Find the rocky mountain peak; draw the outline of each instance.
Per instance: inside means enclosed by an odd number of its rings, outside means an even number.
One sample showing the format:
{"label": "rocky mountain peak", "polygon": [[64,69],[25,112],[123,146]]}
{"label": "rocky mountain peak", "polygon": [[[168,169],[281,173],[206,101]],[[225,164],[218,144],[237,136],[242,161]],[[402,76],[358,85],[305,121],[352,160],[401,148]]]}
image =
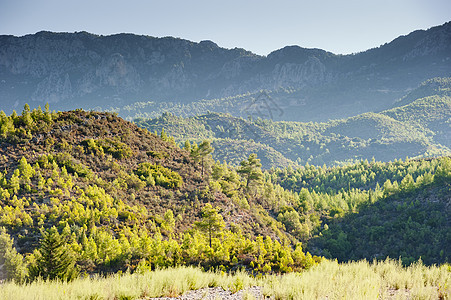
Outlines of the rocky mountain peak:
{"label": "rocky mountain peak", "polygon": [[[222,48],[212,41],[202,41],[198,43],[178,38],[168,37],[161,38],[123,33],[107,36],[97,35],[85,32],[67,33],[56,33],[44,31],[22,37],[0,36],[0,103],[11,110],[22,106],[31,99],[41,105],[47,102],[54,102],[57,109],[104,107],[113,107],[141,101],[154,101],[158,102],[173,101],[188,103],[204,98],[213,99],[257,92],[261,90],[294,89],[302,93],[302,101],[289,101],[295,103],[310,103],[327,102],[327,106],[340,105],[344,102],[367,101],[358,105],[351,104],[350,108],[359,107],[366,110],[381,109],[394,102],[407,90],[415,87],[423,81],[433,77],[447,77],[451,71],[451,22],[428,30],[415,32],[378,48],[355,55],[338,55],[319,49],[309,49],[296,46],[288,46],[273,52],[266,57],[239,48],[231,49]],[[367,98],[361,100],[363,93]],[[16,107],[9,105],[16,102]]]}

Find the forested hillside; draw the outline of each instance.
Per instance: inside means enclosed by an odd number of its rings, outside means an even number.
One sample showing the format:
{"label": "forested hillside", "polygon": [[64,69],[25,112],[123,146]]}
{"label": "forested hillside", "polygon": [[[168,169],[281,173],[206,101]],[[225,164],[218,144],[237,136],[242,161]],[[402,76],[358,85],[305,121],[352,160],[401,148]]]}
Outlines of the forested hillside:
{"label": "forested hillside", "polygon": [[[439,264],[450,259],[450,247],[451,243],[450,226],[450,218],[451,214],[450,203],[451,188],[449,184],[451,179],[449,175],[451,170],[447,170],[448,175],[442,177],[436,176],[435,181],[429,184],[415,185],[405,180],[401,185],[401,190],[388,192],[385,198],[375,203],[362,207],[358,214],[349,215],[341,219],[330,222],[326,231],[322,235],[309,242],[310,249],[318,248],[320,253],[325,256],[337,258],[341,261],[368,259],[381,259],[399,256],[406,266],[420,259],[427,264]],[[443,180],[449,183],[443,184]]]}
{"label": "forested hillside", "polygon": [[425,30],[417,30],[405,36],[401,36],[379,47],[355,54],[339,55],[320,49],[312,49],[295,46],[286,46],[263,56],[239,48],[229,49],[220,47],[212,41],[195,42],[173,37],[162,38],[122,33],[106,36],[84,32],[60,33],[43,31],[19,37],[0,35],[0,102],[8,113],[21,108],[26,102],[33,101],[36,105],[50,102],[61,111],[74,109],[115,110],[122,118],[154,117],[169,109],[191,116],[205,113],[209,111],[228,112],[236,116],[247,117],[243,112],[247,110],[253,99],[268,95],[280,111],[273,116],[274,120],[309,121],[324,122],[328,120],[345,118],[368,112],[378,111],[391,107],[394,101],[429,78],[449,76],[451,68],[451,22]]}
{"label": "forested hillside", "polygon": [[180,117],[170,113],[165,113],[160,117],[152,119],[138,118],[135,123],[153,132],[165,130],[167,134],[173,136],[177,142],[182,143],[187,140],[196,141],[210,138],[215,149],[214,158],[221,161],[225,160],[237,164],[254,152],[261,158],[264,168],[310,164],[328,166],[374,158],[379,161],[390,161],[407,157],[427,157],[451,154],[451,129],[449,121],[451,117],[451,100],[449,93],[451,78],[437,78],[427,81],[403,99],[416,95],[421,98],[409,101],[400,100],[408,104],[376,113],[367,113],[353,117],[321,123],[308,123],[280,121],[258,118],[258,114],[249,113],[248,118],[237,118],[229,114],[213,113],[186,118]]}
{"label": "forested hillside", "polygon": [[[150,268],[192,264],[229,270],[243,267],[256,272],[286,272],[310,267],[322,259],[303,251],[300,241],[315,254],[338,259],[401,257],[405,263],[421,258],[428,264],[449,261],[449,206],[451,163],[449,158],[400,161],[385,163],[363,161],[346,167],[324,168],[311,166],[263,171],[256,155],[252,154],[237,167],[213,161],[210,154],[213,150],[208,140],[197,144],[187,143],[182,150],[164,132],[157,136],[111,114],[84,111],[50,112],[49,108],[32,110],[26,105],[21,115],[0,115],[1,140],[0,215],[0,263],[6,266],[3,278],[22,280],[48,275],[69,279],[81,272],[105,272],[146,267]],[[60,253],[61,265],[66,265],[65,272],[48,273],[48,263],[52,253]],[[410,239],[411,232],[420,232],[425,239]],[[396,245],[388,248],[381,239]],[[355,246],[378,243],[376,247]]]}
{"label": "forested hillside", "polygon": [[213,162],[209,154],[213,150],[208,142],[190,145],[190,151],[178,148],[171,139],[163,134],[159,137],[111,114],[79,111],[51,113],[48,108],[32,110],[26,105],[21,115],[1,113],[0,126],[1,130],[0,225],[6,228],[0,233],[2,241],[0,263],[6,265],[7,272],[1,276],[21,280],[46,275],[51,253],[64,253],[57,257],[72,258],[60,264],[72,265],[73,272],[61,275],[66,279],[74,275],[76,270],[83,272],[106,272],[137,268],[138,264],[150,268],[190,264],[229,269],[245,267],[259,271],[285,272],[308,267],[321,260],[304,253],[296,237],[285,231],[283,224],[274,218],[272,211],[263,208],[287,201],[293,203],[298,195],[284,190],[263,177],[258,159],[252,155],[239,169]]}
{"label": "forested hillside", "polygon": [[272,181],[279,184],[288,190],[299,192],[300,206],[297,211],[303,213],[305,220],[319,219],[316,225],[322,232],[308,241],[309,250],[330,258],[337,258],[341,261],[393,257],[401,257],[405,265],[421,258],[428,264],[449,261],[451,240],[449,232],[451,224],[451,209],[450,205],[451,187],[451,158],[439,159],[396,161],[392,163],[370,162],[366,161],[356,164],[343,167],[327,168],[307,166],[296,169],[278,169],[271,172]]}

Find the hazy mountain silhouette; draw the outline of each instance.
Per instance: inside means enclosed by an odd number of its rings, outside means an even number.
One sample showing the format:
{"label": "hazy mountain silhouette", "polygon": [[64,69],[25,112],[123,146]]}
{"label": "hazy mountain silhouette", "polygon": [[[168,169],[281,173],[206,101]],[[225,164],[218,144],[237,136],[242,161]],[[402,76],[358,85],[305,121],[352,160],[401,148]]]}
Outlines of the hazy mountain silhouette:
{"label": "hazy mountain silhouette", "polygon": [[21,110],[26,101],[36,105],[50,102],[55,109],[121,107],[138,101],[171,102],[189,103],[202,99],[217,99],[268,90],[279,94],[273,99],[284,113],[279,119],[304,121],[346,117],[365,112],[386,109],[402,96],[425,80],[435,77],[448,77],[451,73],[451,21],[443,25],[413,32],[406,36],[402,36],[383,46],[353,55],[338,55],[318,49],[307,49],[296,46],[288,46],[273,52],[267,56],[259,56],[243,49],[224,49],[209,41],[196,42],[170,37],[159,38],[129,34],[101,36],[84,32],[70,33],[40,32],[22,37],[0,36],[0,103],[7,113],[13,109]]}

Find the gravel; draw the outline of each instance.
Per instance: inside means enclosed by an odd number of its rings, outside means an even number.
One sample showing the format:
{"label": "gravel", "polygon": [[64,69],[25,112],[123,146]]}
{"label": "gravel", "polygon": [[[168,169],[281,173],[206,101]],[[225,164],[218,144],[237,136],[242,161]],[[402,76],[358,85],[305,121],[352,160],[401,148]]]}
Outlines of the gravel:
{"label": "gravel", "polygon": [[152,298],[145,298],[145,300],[158,299],[175,299],[188,300],[203,299],[208,300],[225,299],[230,300],[253,299],[271,299],[267,297],[264,297],[262,291],[262,287],[254,286],[249,288],[233,293],[229,290],[225,290],[221,287],[207,288],[201,288],[203,289],[189,291],[182,295],[174,298],[170,297]]}

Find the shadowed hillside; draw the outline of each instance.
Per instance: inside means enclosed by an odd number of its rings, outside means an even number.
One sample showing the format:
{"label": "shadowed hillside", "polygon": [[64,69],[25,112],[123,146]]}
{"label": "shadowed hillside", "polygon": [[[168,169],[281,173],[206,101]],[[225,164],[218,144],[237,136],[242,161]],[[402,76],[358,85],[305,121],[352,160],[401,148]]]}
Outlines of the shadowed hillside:
{"label": "shadowed hillside", "polygon": [[314,239],[309,244],[312,250],[316,248],[322,249],[321,254],[327,257],[337,258],[341,261],[368,259],[378,259],[382,260],[388,257],[401,257],[404,264],[408,265],[421,258],[425,264],[435,264],[450,260],[450,252],[451,238],[449,231],[451,224],[451,215],[450,198],[451,192],[450,179],[451,169],[447,169],[446,175],[436,176],[435,181],[440,182],[418,187],[406,187],[400,192],[391,193],[385,199],[361,208],[358,214],[353,214],[329,223],[328,229],[324,231],[322,236]]}
{"label": "shadowed hillside", "polygon": [[[447,213],[448,206],[420,206],[424,203],[446,202],[449,191],[449,158],[386,163],[362,161],[351,166],[330,168],[309,166],[262,171],[260,159],[253,153],[236,167],[224,162],[214,162],[210,154],[213,150],[209,142],[185,143],[182,150],[164,131],[158,136],[112,114],[82,111],[50,112],[49,107],[30,110],[27,104],[20,115],[0,113],[0,203],[0,237],[1,243],[0,263],[7,266],[2,279],[33,280],[46,274],[48,266],[47,254],[60,253],[61,265],[71,265],[71,271],[57,278],[68,280],[80,271],[90,273],[190,265],[233,271],[240,268],[259,273],[277,272],[282,273],[309,268],[323,259],[303,251],[303,245],[315,253],[341,259],[348,259],[333,247],[336,239],[346,247],[354,240],[345,240],[341,231],[337,231],[339,220],[367,214],[367,207],[380,207],[390,210],[383,215],[395,214],[402,208],[402,218],[411,218],[416,228],[439,242],[433,245],[433,251],[423,252],[430,239],[418,246],[426,263],[448,262],[446,247],[449,222],[437,214],[440,210]],[[410,246],[405,249],[400,246],[387,254],[411,261],[418,258],[419,252]],[[410,234],[403,226],[390,233],[389,239]],[[358,243],[373,242],[373,236],[356,237]],[[374,254],[367,252],[355,252],[356,257],[372,258]],[[229,131],[241,136],[245,131],[239,126]],[[241,151],[256,150],[243,143]],[[365,226],[372,230],[372,219]],[[310,123],[307,128],[322,128]],[[209,126],[221,119],[214,117]],[[387,224],[400,222],[387,219]],[[246,121],[240,119],[238,124],[245,125]],[[424,214],[430,217],[420,222]],[[266,123],[276,126],[280,123]]]}
{"label": "shadowed hillside", "polygon": [[139,118],[134,121],[140,126],[159,133],[163,129],[177,141],[194,140],[210,139],[217,150],[214,154],[215,159],[222,161],[225,159],[236,164],[247,157],[251,151],[257,152],[262,159],[265,168],[284,166],[302,165],[306,163],[318,165],[334,165],[374,158],[381,161],[390,161],[407,157],[425,157],[451,154],[451,130],[449,121],[451,116],[451,98],[440,92],[448,89],[449,78],[430,80],[420,86],[418,93],[410,93],[425,95],[424,88],[440,81],[440,88],[427,89],[432,93],[404,105],[377,113],[367,113],[353,117],[321,123],[310,123],[275,121],[250,116],[246,119],[234,117],[229,114],[213,113],[187,118],[179,117],[166,112],[160,118],[148,119]]}
{"label": "shadowed hillside", "polygon": [[[449,76],[451,68],[451,22],[439,26],[413,32],[374,49],[351,55],[338,55],[319,49],[308,49],[297,46],[288,46],[274,51],[267,56],[259,56],[243,49],[224,49],[210,41],[195,42],[171,37],[160,38],[127,34],[104,36],[84,32],[68,33],[41,32],[21,37],[0,35],[0,101],[10,114],[13,109],[19,109],[30,100],[38,104],[50,102],[58,109],[66,110],[79,108],[116,111],[124,118],[153,117],[156,110],[158,115],[170,108],[190,116],[213,111],[229,112],[236,116],[246,116],[244,112],[253,99],[267,92],[283,114],[274,115],[274,120],[311,121],[324,121],[354,116],[361,113],[378,111],[391,107],[396,100],[428,78]],[[234,105],[223,106],[225,101]]]}

